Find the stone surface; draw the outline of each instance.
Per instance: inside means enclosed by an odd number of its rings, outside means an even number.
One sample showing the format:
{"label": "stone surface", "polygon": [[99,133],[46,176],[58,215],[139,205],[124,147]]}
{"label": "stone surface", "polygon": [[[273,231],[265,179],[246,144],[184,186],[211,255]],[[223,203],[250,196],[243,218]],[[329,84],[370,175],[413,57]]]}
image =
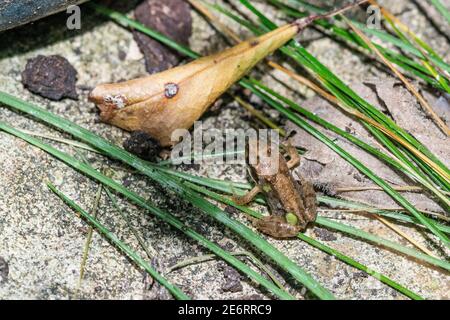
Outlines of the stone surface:
{"label": "stone surface", "polygon": [[[166,297],[159,287],[153,286],[143,272],[95,232],[87,261],[84,280],[79,286],[80,264],[89,227],[47,189],[46,182],[50,181],[87,210],[92,210],[97,184],[36,148],[7,134],[0,132],[0,261],[0,299],[145,299]],[[82,29],[78,31],[65,30],[65,14],[56,15],[27,26],[0,34],[0,43],[5,44],[0,52],[0,90],[37,104],[101,135],[119,146],[130,135],[118,129],[98,122],[96,107],[87,101],[88,90],[97,84],[135,78],[146,74],[144,59],[136,53],[136,45],[131,32],[111,22],[100,19],[82,6]],[[310,229],[307,234],[379,271],[427,298],[449,299],[449,276],[443,272],[384,249],[332,231],[326,232]],[[267,239],[341,299],[404,299],[402,295],[372,278],[301,241],[281,241]],[[217,223],[160,188],[152,182],[117,162],[86,151],[77,151],[83,153],[96,168],[114,170],[114,178],[161,207],[172,212],[188,224],[229,251],[251,250],[246,243]],[[38,55],[58,54],[65,57],[78,71],[79,101],[53,102],[32,94],[21,86],[21,75],[27,60]],[[161,272],[186,259],[209,253],[193,241],[119,197],[119,205],[126,211],[139,234],[157,253],[153,258]],[[166,276],[195,299],[272,298],[247,279],[241,279],[242,291],[226,293],[221,289],[227,280],[219,261],[210,261],[171,272]],[[312,53],[346,81],[360,81],[379,72],[366,58],[308,28],[299,38]],[[448,43],[419,11],[414,2],[396,1],[392,10],[442,54],[449,54]],[[236,104],[225,100],[221,107],[203,117],[204,128],[250,128],[248,114]],[[194,24],[190,45],[195,50],[207,55],[225,47],[227,43],[197,14],[192,12]],[[102,193],[98,215],[102,222],[146,258],[125,222],[114,210],[106,194]],[[324,215],[406,245],[405,241],[377,221],[362,216],[320,211]],[[1,105],[0,119],[18,128],[41,134],[71,138]],[[242,182],[247,181],[245,167],[216,165],[193,168],[186,166],[178,168],[190,173]],[[300,93],[294,94],[267,74],[261,78],[276,89],[300,102],[313,94],[290,79],[286,82]],[[283,281],[285,274],[275,270],[270,262],[262,259],[297,298],[304,298],[305,290],[297,283]],[[45,140],[61,150],[77,155],[73,147]],[[256,3],[276,21],[281,17],[268,6]],[[402,225],[401,229],[417,238],[422,237],[420,232]],[[242,214],[229,210],[234,218],[249,224]],[[226,19],[220,18],[236,31],[240,29]],[[275,77],[286,79],[278,72],[272,72]],[[239,34],[244,38],[250,34],[241,30]],[[253,99],[254,105],[260,107],[260,101]],[[389,7],[392,1],[382,1]],[[278,113],[268,110],[276,118]]]}

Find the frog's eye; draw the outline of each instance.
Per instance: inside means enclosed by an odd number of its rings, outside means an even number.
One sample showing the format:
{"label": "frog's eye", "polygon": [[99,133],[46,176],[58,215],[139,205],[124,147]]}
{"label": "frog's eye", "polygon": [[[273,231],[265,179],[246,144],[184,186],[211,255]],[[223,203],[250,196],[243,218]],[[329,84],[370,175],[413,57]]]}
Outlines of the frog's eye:
{"label": "frog's eye", "polygon": [[290,212],[288,213],[287,213],[285,217],[288,224],[293,225],[293,226],[297,225],[298,221],[298,219],[296,215]]}

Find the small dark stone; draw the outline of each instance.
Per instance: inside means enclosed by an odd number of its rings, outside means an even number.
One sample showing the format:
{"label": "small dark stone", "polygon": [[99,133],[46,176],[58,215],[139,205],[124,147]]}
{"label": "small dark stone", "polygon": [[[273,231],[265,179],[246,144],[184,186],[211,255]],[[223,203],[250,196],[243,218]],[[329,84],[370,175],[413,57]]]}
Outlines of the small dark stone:
{"label": "small dark stone", "polygon": [[366,278],[370,277],[369,276],[366,272],[360,271],[353,273],[352,277],[355,279]]}
{"label": "small dark stone", "polygon": [[150,135],[143,131],[136,131],[131,134],[130,138],[123,143],[123,147],[128,151],[138,156],[143,159],[150,161],[155,162],[159,153],[161,148],[158,142],[150,136]]}
{"label": "small dark stone", "polygon": [[223,292],[230,292],[234,293],[243,291],[243,287],[241,281],[242,277],[241,276],[235,269],[230,267],[227,265],[223,265],[218,268],[223,270],[225,279],[225,283],[222,284],[221,288]]}
{"label": "small dark stone", "polygon": [[0,257],[0,284],[4,283],[7,281],[9,273],[9,268],[8,264],[4,258],[2,257]]}
{"label": "small dark stone", "polygon": [[181,169],[186,170],[190,170],[199,171],[201,169],[201,165],[197,163],[193,163],[189,164],[182,164],[180,167]]}
{"label": "small dark stone", "polygon": [[316,228],[315,227],[314,232],[321,240],[328,241],[333,241],[337,240],[337,238],[333,233],[326,229],[320,228]]}
{"label": "small dark stone", "polygon": [[127,177],[127,178],[124,179],[122,183],[124,185],[122,186],[128,187],[132,184],[132,180],[131,179]]}
{"label": "small dark stone", "polygon": [[52,100],[58,101],[64,98],[71,98],[77,100],[78,96],[76,89],[77,72],[73,66],[65,58],[58,55],[47,56],[39,55],[37,57],[28,60],[25,69],[22,73],[22,82],[25,87],[32,92]]}
{"label": "small dark stone", "polygon": [[[163,1],[157,0],[144,0],[135,10],[135,18],[144,25],[157,31],[181,44],[185,45],[189,45],[189,39],[192,33],[192,19],[189,5],[183,0],[167,0]],[[151,74],[160,72],[176,66],[180,61],[180,55],[176,52],[159,43],[148,36],[137,31],[133,31],[134,37],[145,58],[146,66],[147,71]]]}
{"label": "small dark stone", "polygon": [[122,51],[124,50],[119,50],[118,54],[118,58],[122,61],[124,61],[126,58],[126,54],[127,56],[126,52]]}
{"label": "small dark stone", "polygon": [[224,211],[230,214],[231,215],[238,214],[239,212],[240,211],[236,208],[232,206],[228,205],[229,206],[225,207]]}

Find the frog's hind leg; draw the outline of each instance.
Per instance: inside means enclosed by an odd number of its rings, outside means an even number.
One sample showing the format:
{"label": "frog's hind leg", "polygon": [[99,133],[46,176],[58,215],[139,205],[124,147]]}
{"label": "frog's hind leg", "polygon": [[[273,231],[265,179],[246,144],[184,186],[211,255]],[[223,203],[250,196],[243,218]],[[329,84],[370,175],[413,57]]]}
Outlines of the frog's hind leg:
{"label": "frog's hind leg", "polygon": [[238,205],[245,205],[251,202],[261,191],[260,187],[259,186],[255,186],[253,189],[243,196],[238,196],[234,195],[232,198],[233,202]]}
{"label": "frog's hind leg", "polygon": [[288,168],[291,169],[296,167],[300,165],[301,158],[296,148],[288,141],[285,147],[290,159],[287,163]]}
{"label": "frog's hind leg", "polygon": [[256,228],[263,233],[275,238],[282,239],[295,237],[301,230],[301,226],[294,226],[287,223],[284,217],[271,215],[272,216],[267,216],[261,219],[254,219],[253,223]]}

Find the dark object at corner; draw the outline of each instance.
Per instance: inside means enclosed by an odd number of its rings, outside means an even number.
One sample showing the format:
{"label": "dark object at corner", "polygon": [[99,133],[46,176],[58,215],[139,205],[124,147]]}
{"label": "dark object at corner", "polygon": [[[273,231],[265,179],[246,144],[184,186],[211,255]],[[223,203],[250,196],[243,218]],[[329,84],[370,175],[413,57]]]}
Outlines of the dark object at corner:
{"label": "dark object at corner", "polygon": [[36,0],[32,1],[28,0],[12,1],[4,0],[0,0],[0,32],[9,29],[34,21],[47,16],[64,10],[71,5],[79,4],[87,0]]}
{"label": "dark object at corner", "polygon": [[138,156],[143,159],[148,161],[155,162],[159,153],[161,148],[157,141],[153,139],[150,135],[143,131],[135,131],[131,133],[131,137],[123,143],[123,147],[128,151]]}

